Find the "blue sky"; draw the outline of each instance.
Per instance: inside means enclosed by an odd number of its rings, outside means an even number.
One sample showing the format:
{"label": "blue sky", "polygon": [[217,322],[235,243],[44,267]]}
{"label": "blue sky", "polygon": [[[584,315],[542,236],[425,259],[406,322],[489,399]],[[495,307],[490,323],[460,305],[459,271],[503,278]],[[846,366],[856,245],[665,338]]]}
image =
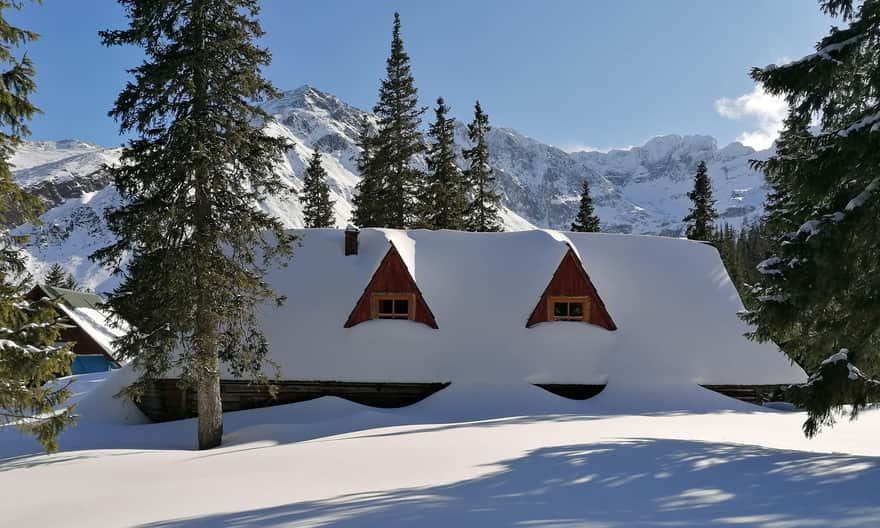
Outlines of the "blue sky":
{"label": "blue sky", "polygon": [[[445,0],[441,2],[391,0],[263,0],[261,18],[274,59],[266,74],[282,91],[306,84],[330,92],[365,110],[373,106],[388,51],[393,11],[401,12],[405,44],[424,106],[432,105],[437,96],[444,96],[458,118],[469,119],[474,100],[479,98],[495,126],[512,127],[531,137],[568,149],[621,147],[640,144],[652,136],[666,133],[714,135],[722,145],[739,138],[758,147],[770,141],[785,108],[756,89],[747,74],[750,68],[805,56],[833,22],[821,14],[812,0],[747,0],[725,1],[687,0]],[[103,48],[96,31],[124,26],[123,10],[112,0],[44,0],[43,6],[27,5],[24,12],[10,16],[13,22],[43,34],[41,39],[26,48],[38,68],[39,90],[34,99],[45,113],[32,122],[33,139],[79,138],[110,146],[122,143],[115,124],[106,114],[128,77],[124,70],[137,64],[141,55],[137,49]]]}

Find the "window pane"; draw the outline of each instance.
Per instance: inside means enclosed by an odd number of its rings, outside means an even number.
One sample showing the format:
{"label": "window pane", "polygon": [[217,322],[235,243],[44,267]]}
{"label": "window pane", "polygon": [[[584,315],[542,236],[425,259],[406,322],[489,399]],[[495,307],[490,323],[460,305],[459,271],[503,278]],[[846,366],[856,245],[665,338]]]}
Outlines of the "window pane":
{"label": "window pane", "polygon": [[408,315],[408,300],[404,299],[394,300],[394,313],[399,315],[403,314],[404,315]]}
{"label": "window pane", "polygon": [[383,314],[389,314],[393,313],[394,301],[390,299],[382,299],[379,303],[379,312]]}
{"label": "window pane", "polygon": [[555,302],[554,305],[554,316],[559,317],[568,317],[568,303],[560,302]]}
{"label": "window pane", "polygon": [[573,317],[583,317],[583,303],[569,303],[569,315]]}

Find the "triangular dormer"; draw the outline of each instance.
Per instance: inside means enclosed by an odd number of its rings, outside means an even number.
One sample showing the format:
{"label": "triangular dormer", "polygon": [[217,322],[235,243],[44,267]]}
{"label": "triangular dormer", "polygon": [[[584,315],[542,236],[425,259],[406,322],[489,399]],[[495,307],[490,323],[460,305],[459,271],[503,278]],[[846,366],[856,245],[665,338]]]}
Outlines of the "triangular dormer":
{"label": "triangular dormer", "polygon": [[542,322],[559,321],[571,321],[589,323],[611,330],[616,330],[617,328],[576,253],[570,246],[528,320],[526,328]]}
{"label": "triangular dormer", "polygon": [[370,280],[344,326],[348,328],[365,321],[376,319],[406,319],[422,323],[436,329],[438,328],[433,314],[424,299],[414,279],[393,243]]}

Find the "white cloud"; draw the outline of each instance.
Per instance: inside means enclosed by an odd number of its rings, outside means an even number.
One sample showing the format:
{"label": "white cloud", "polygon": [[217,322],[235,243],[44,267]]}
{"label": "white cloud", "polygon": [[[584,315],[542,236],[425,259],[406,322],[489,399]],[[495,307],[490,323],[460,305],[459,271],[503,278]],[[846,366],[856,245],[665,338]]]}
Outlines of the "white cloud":
{"label": "white cloud", "polygon": [[748,93],[734,99],[724,98],[718,99],[715,103],[717,112],[723,117],[734,120],[740,120],[745,118],[756,121],[757,130],[743,132],[736,139],[742,143],[759,150],[769,148],[777,138],[781,129],[788,110],[785,100],[781,97],[766,93],[761,86],[757,85]]}

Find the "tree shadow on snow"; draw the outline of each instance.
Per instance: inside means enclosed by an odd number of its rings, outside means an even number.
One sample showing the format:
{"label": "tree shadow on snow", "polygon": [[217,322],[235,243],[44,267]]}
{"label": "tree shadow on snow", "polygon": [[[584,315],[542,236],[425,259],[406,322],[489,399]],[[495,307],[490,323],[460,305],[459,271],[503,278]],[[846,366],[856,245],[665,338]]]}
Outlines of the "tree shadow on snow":
{"label": "tree shadow on snow", "polygon": [[532,451],[522,457],[492,465],[493,472],[483,477],[434,487],[376,491],[336,497],[328,500],[296,503],[259,509],[158,522],[141,526],[145,528],[164,528],[312,526],[354,527],[425,526],[521,526],[534,527],[689,526],[722,525],[775,527],[828,526],[880,526],[880,512],[875,491],[880,483],[880,458],[807,453],[728,444],[675,440],[638,439],[543,448]]}

